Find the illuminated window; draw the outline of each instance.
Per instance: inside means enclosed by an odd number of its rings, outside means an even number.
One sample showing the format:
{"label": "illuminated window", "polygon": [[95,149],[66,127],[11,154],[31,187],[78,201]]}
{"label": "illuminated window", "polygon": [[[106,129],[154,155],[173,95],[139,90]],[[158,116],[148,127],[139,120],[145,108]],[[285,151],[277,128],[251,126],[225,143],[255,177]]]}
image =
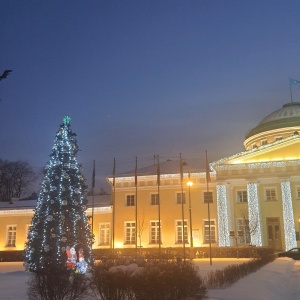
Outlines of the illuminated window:
{"label": "illuminated window", "polygon": [[150,221],[150,244],[158,244],[159,242],[159,221]]}
{"label": "illuminated window", "polygon": [[[211,243],[216,243],[216,231],[215,220],[210,220],[210,233]],[[206,244],[210,243],[209,242],[209,220],[203,220],[204,227],[203,225],[204,231],[204,239],[203,243]]]}
{"label": "illuminated window", "polygon": [[134,206],[135,204],[135,196],[133,195],[126,195],[126,206]]}
{"label": "illuminated window", "polygon": [[250,244],[250,235],[249,220],[241,218],[239,218],[236,220],[237,228],[237,233],[238,243],[241,244]]}
{"label": "illuminated window", "polygon": [[110,244],[110,223],[100,223],[99,226],[99,245],[106,246]]}
{"label": "illuminated window", "polygon": [[135,226],[135,222],[125,222],[125,244],[135,244],[135,234],[136,230]]}
{"label": "illuminated window", "polygon": [[265,197],[266,201],[276,201],[276,189],[274,188],[265,188]]}
{"label": "illuminated window", "polygon": [[157,194],[151,194],[151,205],[158,205],[159,203],[159,195]]}
{"label": "illuminated window", "polygon": [[16,247],[16,227],[17,229],[16,225],[8,225],[7,228],[7,236],[6,247]]}
{"label": "illuminated window", "polygon": [[[187,222],[188,221],[184,220],[184,226],[182,226],[182,220],[177,220],[176,223],[176,243],[178,244],[182,244],[183,242],[183,237],[185,243],[188,243],[187,224]],[[184,229],[184,233],[183,235],[183,231]]]}
{"label": "illuminated window", "polygon": [[187,203],[186,202],[185,192],[181,193],[182,192],[177,192],[176,195],[176,203],[178,204],[182,204],[182,197],[183,199],[183,204]]}
{"label": "illuminated window", "polygon": [[238,191],[237,192],[237,203],[247,203],[248,201],[247,194],[247,190],[240,190]]}

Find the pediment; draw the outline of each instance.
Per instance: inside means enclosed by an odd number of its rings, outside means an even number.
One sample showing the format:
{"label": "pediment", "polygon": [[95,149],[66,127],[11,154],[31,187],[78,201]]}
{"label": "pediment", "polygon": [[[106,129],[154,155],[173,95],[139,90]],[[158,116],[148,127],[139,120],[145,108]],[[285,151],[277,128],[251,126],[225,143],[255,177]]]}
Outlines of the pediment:
{"label": "pediment", "polygon": [[218,164],[231,164],[258,163],[263,162],[278,161],[282,161],[295,160],[300,159],[300,136],[293,136],[280,141],[275,142],[271,144],[266,145],[237,154],[227,158],[222,159],[216,162]]}

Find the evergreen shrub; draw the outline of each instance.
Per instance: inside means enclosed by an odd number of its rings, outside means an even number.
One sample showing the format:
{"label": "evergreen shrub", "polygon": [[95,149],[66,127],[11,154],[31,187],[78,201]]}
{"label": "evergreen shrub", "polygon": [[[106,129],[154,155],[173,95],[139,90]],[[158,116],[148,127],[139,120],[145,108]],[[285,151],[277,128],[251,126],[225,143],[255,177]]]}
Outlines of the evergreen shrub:
{"label": "evergreen shrub", "polygon": [[253,259],[248,262],[237,265],[231,265],[226,267],[222,269],[209,272],[206,278],[205,283],[207,288],[210,289],[223,288],[227,287],[231,285],[240,279],[251,273],[256,271],[265,265],[271,262],[275,259],[275,255],[265,255],[261,258]]}
{"label": "evergreen shrub", "polygon": [[94,284],[101,300],[188,300],[196,300],[204,299],[206,293],[206,289],[202,280],[198,275],[197,268],[192,262],[179,262],[162,260],[158,261],[152,261],[146,262],[141,260],[134,263],[128,261],[129,264],[123,265],[113,264],[112,261],[102,262],[95,265],[93,277]]}

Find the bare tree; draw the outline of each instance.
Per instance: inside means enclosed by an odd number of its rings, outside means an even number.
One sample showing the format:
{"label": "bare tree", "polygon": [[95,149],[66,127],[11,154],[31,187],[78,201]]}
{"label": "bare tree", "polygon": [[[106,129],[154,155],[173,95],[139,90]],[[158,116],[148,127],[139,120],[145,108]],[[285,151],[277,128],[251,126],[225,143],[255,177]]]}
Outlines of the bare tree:
{"label": "bare tree", "polygon": [[15,197],[19,198],[24,191],[30,186],[30,184],[36,180],[36,176],[32,168],[28,162],[24,161],[14,161],[0,160],[0,201],[8,201],[12,198]]}
{"label": "bare tree", "polygon": [[145,227],[145,220],[144,209],[142,215],[138,218],[137,229],[137,235],[139,239],[139,245],[140,249],[142,247],[141,243],[142,239],[142,235]]}
{"label": "bare tree", "polygon": [[[257,218],[250,224],[249,221],[249,214],[248,209],[247,207],[239,209],[241,210],[240,211],[240,217],[238,218],[242,220],[242,224],[244,228],[244,231],[240,238],[243,238],[250,241],[250,237],[256,234],[258,229],[259,221]],[[238,236],[237,237],[238,239]]]}

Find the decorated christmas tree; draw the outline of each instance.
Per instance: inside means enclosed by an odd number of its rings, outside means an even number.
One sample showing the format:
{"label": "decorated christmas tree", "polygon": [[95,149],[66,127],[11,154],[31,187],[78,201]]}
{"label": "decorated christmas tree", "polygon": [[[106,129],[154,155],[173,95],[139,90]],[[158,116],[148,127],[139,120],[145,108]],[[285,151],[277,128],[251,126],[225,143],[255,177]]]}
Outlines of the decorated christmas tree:
{"label": "decorated christmas tree", "polygon": [[66,116],[56,135],[56,136],[50,159],[46,166],[40,192],[28,236],[28,240],[25,253],[25,267],[29,270],[35,272],[47,272],[47,270],[65,270],[69,269],[74,270],[78,273],[84,273],[91,261],[91,235],[90,228],[86,214],[87,201],[83,193],[85,188],[85,183],[81,168],[77,161],[76,155],[78,150],[76,134],[72,132],[70,124],[70,118]]}

